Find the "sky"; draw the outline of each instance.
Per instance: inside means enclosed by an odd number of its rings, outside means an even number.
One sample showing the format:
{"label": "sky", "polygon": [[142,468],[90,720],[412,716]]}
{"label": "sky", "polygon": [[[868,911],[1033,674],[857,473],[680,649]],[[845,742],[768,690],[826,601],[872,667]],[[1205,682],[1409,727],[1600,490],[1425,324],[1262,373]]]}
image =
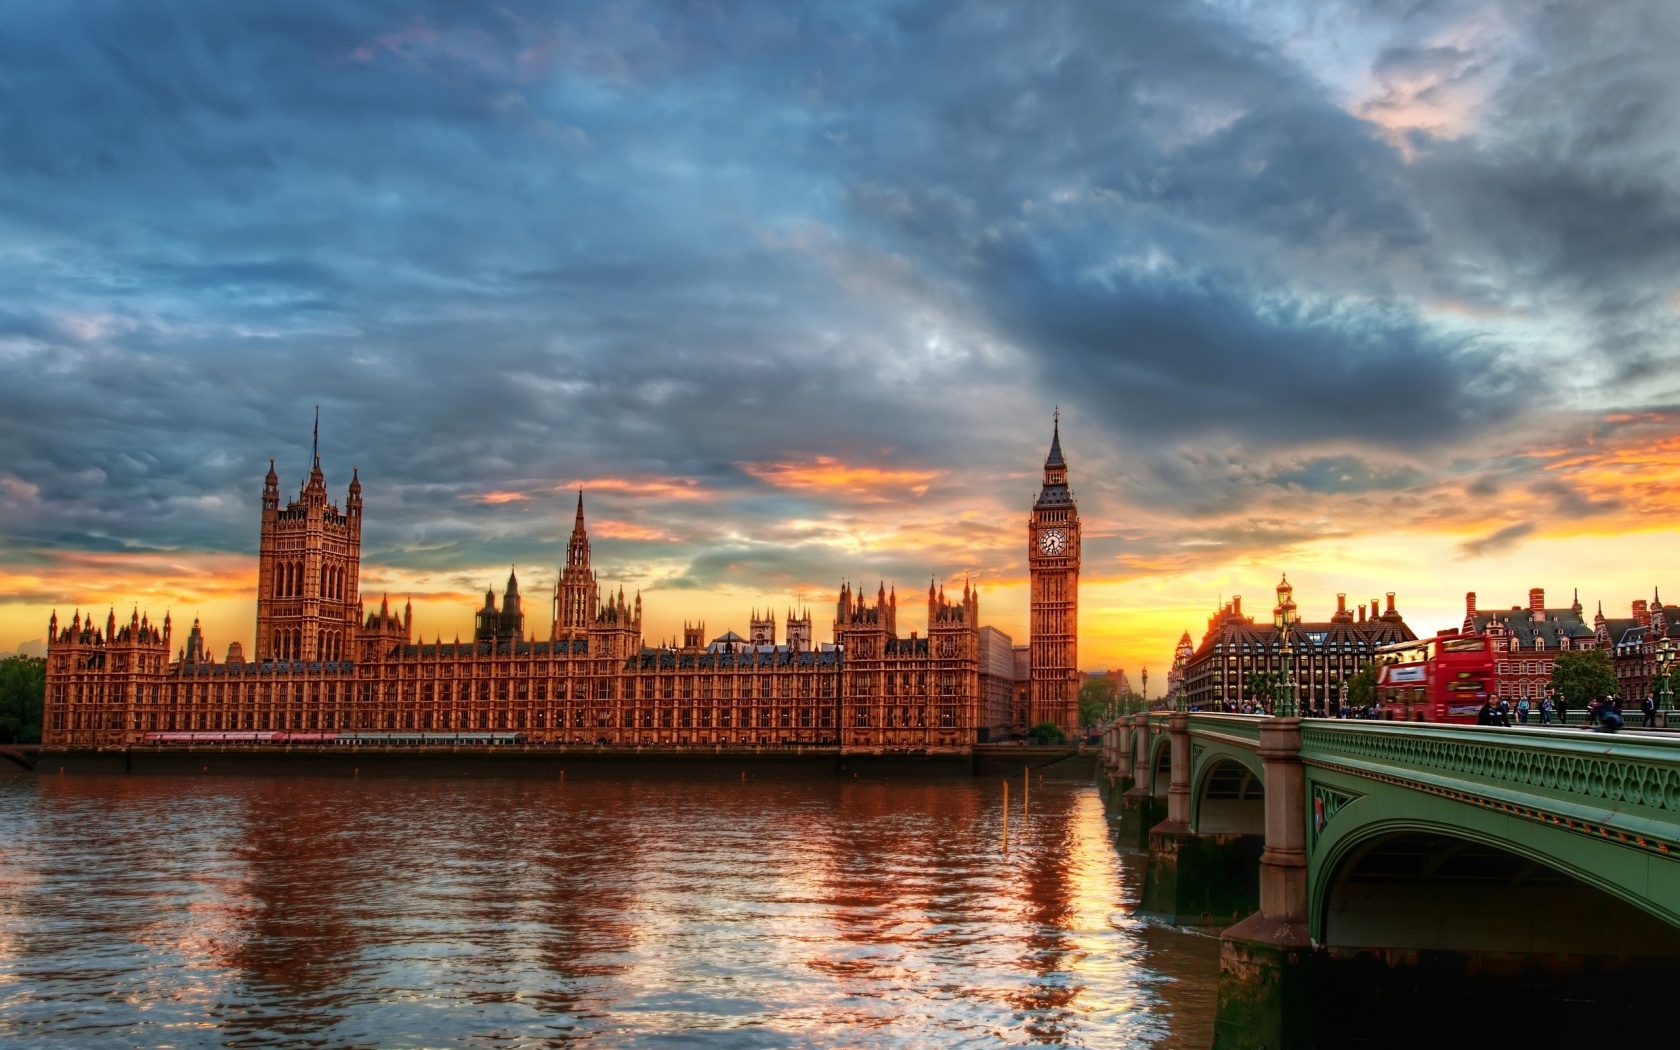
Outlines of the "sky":
{"label": "sky", "polygon": [[752,608],[808,605],[823,632],[840,582],[890,583],[914,611],[930,580],[980,586],[982,619],[1026,641],[1026,526],[1056,410],[1084,527],[1079,663],[1164,674],[1174,641],[1235,593],[1263,617],[1285,571],[1308,619],[1389,592],[1420,633],[1456,624],[1468,589],[1488,608],[1525,602],[1529,586],[1617,614],[1673,578],[1680,451],[1680,77],[1680,6],[1664,0],[1058,3],[180,3],[10,4],[0,55],[0,652],[38,648],[50,613],[113,607],[201,618],[213,648],[252,639],[260,489],[270,456],[293,492],[307,471],[315,405],[327,482],[340,502],[353,465],[365,484],[364,598],[410,600],[425,637],[470,631],[472,609],[516,567],[539,635],[581,485],[602,582],[642,593],[650,642],[703,618],[710,634],[743,627]]}

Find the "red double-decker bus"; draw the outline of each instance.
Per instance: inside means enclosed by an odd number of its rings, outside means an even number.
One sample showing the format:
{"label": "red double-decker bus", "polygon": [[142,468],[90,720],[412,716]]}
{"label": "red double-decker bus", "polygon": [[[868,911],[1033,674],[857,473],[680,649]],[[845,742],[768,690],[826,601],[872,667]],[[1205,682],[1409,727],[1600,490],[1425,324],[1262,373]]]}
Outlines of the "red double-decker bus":
{"label": "red double-decker bus", "polygon": [[1445,631],[1433,637],[1381,647],[1376,654],[1379,667],[1377,694],[1382,716],[1394,720],[1474,723],[1482,703],[1489,697],[1494,681],[1494,664],[1490,639],[1482,635]]}

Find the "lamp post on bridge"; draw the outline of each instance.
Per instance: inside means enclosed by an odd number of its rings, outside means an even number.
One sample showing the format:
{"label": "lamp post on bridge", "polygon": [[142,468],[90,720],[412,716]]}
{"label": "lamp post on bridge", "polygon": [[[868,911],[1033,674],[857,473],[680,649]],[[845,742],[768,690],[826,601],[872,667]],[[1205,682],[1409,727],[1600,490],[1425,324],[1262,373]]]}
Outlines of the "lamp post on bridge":
{"label": "lamp post on bridge", "polygon": [[1287,625],[1281,629],[1282,639],[1282,647],[1280,653],[1282,668],[1282,677],[1281,692],[1274,706],[1274,717],[1296,717],[1295,682],[1293,670],[1294,654]]}

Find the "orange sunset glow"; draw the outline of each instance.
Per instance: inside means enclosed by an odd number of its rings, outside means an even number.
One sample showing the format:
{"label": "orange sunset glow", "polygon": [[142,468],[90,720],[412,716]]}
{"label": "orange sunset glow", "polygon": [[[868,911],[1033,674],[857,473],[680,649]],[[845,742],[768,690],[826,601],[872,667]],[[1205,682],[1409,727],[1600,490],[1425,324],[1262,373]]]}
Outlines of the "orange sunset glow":
{"label": "orange sunset glow", "polygon": [[[1395,590],[1407,621],[1428,632],[1460,619],[1464,591],[1477,590],[1487,603],[1515,603],[1534,585],[1618,610],[1666,581],[1619,556],[1622,542],[1661,549],[1674,540],[1676,420],[1670,415],[1643,412],[1582,421],[1577,444],[1493,449],[1454,479],[1427,478],[1382,492],[1315,493],[1308,514],[1287,512],[1306,490],[1285,485],[1257,485],[1245,505],[1175,516],[1126,490],[1129,463],[1115,480],[1086,465],[1073,427],[1065,442],[1088,539],[1081,589],[1080,661],[1087,669],[1166,667],[1180,631],[1199,631],[1217,600],[1241,593],[1263,614],[1279,574],[1288,572],[1304,608],[1328,614],[1341,591],[1357,603]],[[604,583],[644,595],[649,640],[677,637],[685,621],[702,620],[717,633],[742,626],[749,608],[811,608],[828,619],[840,581],[884,581],[897,589],[906,608],[905,624],[924,630],[916,604],[930,579],[978,586],[984,621],[1026,639],[1026,502],[1007,498],[1021,488],[891,459],[867,464],[817,456],[804,464],[743,464],[743,481],[712,486],[666,476],[598,478],[582,482]],[[183,551],[58,551],[0,569],[0,627],[7,650],[43,639],[45,614],[132,609],[201,620],[214,644],[252,643],[255,564],[248,554]],[[418,634],[447,639],[467,632],[484,587],[499,586],[509,563],[516,566],[541,634],[559,559],[554,547],[568,528],[579,482],[568,481],[473,497],[487,508],[472,526],[491,533],[514,528],[501,561],[427,567],[425,542],[397,546],[365,559],[362,578],[363,603],[412,602]],[[802,505],[782,520],[743,517],[779,490],[799,493]],[[727,567],[703,584],[693,577],[697,550]],[[384,485],[369,475],[367,514],[377,530]],[[1572,518],[1540,512],[1560,500],[1578,511]],[[1467,497],[1464,488],[1490,476],[1504,479]],[[1262,466],[1232,458],[1231,469],[1250,474]]]}

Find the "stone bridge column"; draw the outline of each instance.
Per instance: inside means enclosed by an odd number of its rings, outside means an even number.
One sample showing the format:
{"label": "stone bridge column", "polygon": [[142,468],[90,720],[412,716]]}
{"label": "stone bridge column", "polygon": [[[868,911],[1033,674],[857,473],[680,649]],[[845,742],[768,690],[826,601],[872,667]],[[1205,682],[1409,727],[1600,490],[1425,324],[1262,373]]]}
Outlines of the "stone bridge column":
{"label": "stone bridge column", "polygon": [[1174,712],[1169,717],[1170,746],[1171,750],[1171,774],[1168,794],[1166,824],[1174,831],[1189,832],[1191,816],[1190,781],[1191,750],[1187,714],[1183,712]]}
{"label": "stone bridge column", "polygon": [[1273,718],[1262,724],[1259,753],[1265,768],[1266,846],[1261,858],[1261,880],[1260,917],[1273,928],[1273,936],[1284,939],[1279,943],[1308,943],[1305,772],[1300,759],[1301,735],[1299,718]]}
{"label": "stone bridge column", "polygon": [[1266,844],[1260,860],[1260,910],[1223,934],[1214,1047],[1219,1050],[1313,1046],[1314,1006],[1312,996],[1315,958],[1308,927],[1305,772],[1300,759],[1301,731],[1299,718],[1270,718],[1261,724],[1259,753],[1265,768]]}
{"label": "stone bridge column", "polygon": [[1123,848],[1140,851],[1147,848],[1149,829],[1165,817],[1164,801],[1151,795],[1151,762],[1150,733],[1147,713],[1139,712],[1130,717],[1125,736],[1126,760],[1131,772],[1131,783],[1121,796],[1118,827],[1116,831],[1116,844]]}
{"label": "stone bridge column", "polygon": [[1116,723],[1113,729],[1115,737],[1116,776],[1123,781],[1133,779],[1133,756],[1132,727],[1129,718],[1120,718]]}

